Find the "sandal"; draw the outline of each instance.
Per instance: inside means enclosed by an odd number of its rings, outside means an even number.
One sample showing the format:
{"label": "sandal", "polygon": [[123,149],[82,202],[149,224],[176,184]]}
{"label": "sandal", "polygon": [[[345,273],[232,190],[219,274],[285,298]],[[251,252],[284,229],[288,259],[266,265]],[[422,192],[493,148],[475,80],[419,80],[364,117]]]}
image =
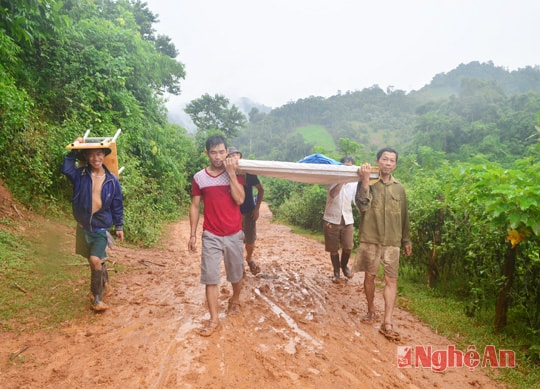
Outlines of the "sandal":
{"label": "sandal", "polygon": [[239,315],[240,313],[240,303],[232,302],[234,301],[229,300],[228,305],[227,314],[230,315]]}
{"label": "sandal", "polygon": [[380,328],[379,331],[381,334],[385,336],[388,340],[393,341],[399,341],[400,339],[400,334],[394,330],[393,329],[393,325],[389,323],[383,323]]}
{"label": "sandal", "polygon": [[206,321],[203,327],[199,331],[199,335],[206,337],[210,336],[220,328],[220,323],[221,322],[217,321],[207,320],[209,321]]}
{"label": "sandal", "polygon": [[257,265],[255,261],[251,260],[252,261],[248,261],[248,265],[252,274],[255,275],[256,275],[261,272],[261,270],[259,266]]}
{"label": "sandal", "polygon": [[375,320],[375,312],[372,311],[368,311],[366,315],[363,317],[361,321],[364,323],[373,323]]}

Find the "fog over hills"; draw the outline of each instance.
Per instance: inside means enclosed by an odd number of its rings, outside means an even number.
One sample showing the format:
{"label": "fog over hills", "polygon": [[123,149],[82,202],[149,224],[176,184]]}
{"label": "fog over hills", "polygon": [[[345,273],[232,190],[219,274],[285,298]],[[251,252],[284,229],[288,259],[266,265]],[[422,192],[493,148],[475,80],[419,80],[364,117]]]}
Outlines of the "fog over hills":
{"label": "fog over hills", "polygon": [[[178,125],[188,130],[189,133],[193,133],[197,130],[189,115],[184,112],[184,107],[188,104],[179,96],[170,96],[166,106],[168,110],[167,117],[170,122]],[[266,113],[270,112],[272,108],[261,103],[255,102],[247,97],[241,97],[230,102],[238,107],[238,108],[249,120],[249,113],[253,107],[261,112]]]}
{"label": "fog over hills", "polygon": [[[472,61],[466,64],[462,63],[455,68],[445,73],[439,73],[433,76],[431,82],[417,91],[400,91],[404,94],[428,101],[434,99],[448,98],[451,94],[459,95],[463,80],[475,79],[496,83],[503,93],[509,96],[516,94],[523,94],[540,90],[540,65],[528,66],[514,70],[510,70],[504,67],[495,65],[492,61],[482,62]],[[183,96],[171,96],[167,104],[168,112],[168,120],[185,128],[192,134],[196,129],[190,117],[183,110],[187,103]],[[263,113],[269,113],[273,108],[254,101],[248,97],[232,98],[225,96],[232,103],[249,119],[249,113],[254,107]],[[388,87],[386,93],[397,92]],[[346,94],[360,91],[346,91]],[[336,96],[342,96],[341,90]],[[375,84],[376,90],[380,87]]]}

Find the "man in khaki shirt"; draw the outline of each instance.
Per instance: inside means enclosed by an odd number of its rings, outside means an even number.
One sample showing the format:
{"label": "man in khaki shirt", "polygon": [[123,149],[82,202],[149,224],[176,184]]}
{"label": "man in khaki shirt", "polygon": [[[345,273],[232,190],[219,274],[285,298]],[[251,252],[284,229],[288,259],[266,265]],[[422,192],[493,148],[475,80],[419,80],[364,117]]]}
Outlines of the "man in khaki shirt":
{"label": "man in khaki shirt", "polygon": [[412,251],[406,193],[403,186],[391,175],[397,166],[398,154],[393,148],[383,148],[377,154],[376,164],[380,170],[379,180],[370,185],[371,166],[368,162],[359,168],[360,180],[358,184],[355,200],[361,214],[359,233],[359,247],[355,264],[352,270],[365,272],[364,286],[368,307],[368,311],[362,322],[371,323],[375,322],[375,308],[374,304],[375,286],[375,279],[381,262],[384,269],[385,280],[384,297],[385,304],[384,319],[379,331],[389,340],[400,340],[400,334],[394,330],[392,317],[397,293],[397,284],[400,250],[403,246],[405,256],[411,255]]}

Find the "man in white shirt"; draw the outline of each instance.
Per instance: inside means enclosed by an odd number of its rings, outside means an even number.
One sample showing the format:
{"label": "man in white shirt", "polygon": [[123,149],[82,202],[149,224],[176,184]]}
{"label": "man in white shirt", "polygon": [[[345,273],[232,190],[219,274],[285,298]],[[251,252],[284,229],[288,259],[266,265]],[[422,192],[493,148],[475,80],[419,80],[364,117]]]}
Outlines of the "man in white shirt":
{"label": "man in white shirt", "polygon": [[[356,193],[357,183],[348,183],[344,184],[334,184],[327,187],[328,195],[325,210],[323,217],[323,226],[325,242],[325,251],[330,253],[330,256],[333,267],[333,274],[332,282],[339,283],[353,277],[353,273],[348,266],[349,259],[353,248],[354,221],[352,207]],[[340,162],[347,166],[351,166],[355,164],[354,157],[347,156],[342,158]],[[340,268],[346,278],[340,279]],[[341,260],[339,253],[340,246],[341,248]]]}

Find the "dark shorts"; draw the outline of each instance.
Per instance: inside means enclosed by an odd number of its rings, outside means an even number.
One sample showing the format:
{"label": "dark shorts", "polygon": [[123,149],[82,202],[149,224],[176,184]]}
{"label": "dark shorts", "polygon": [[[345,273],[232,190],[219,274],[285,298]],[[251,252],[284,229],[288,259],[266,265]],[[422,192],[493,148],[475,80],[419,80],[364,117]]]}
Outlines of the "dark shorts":
{"label": "dark shorts", "polygon": [[243,241],[247,244],[254,244],[256,240],[257,235],[256,234],[256,222],[253,218],[253,211],[246,213],[242,217],[242,226],[245,237]]}
{"label": "dark shorts", "polygon": [[108,242],[107,238],[107,234],[105,230],[96,232],[90,232],[85,230],[77,224],[76,235],[76,253],[88,259],[90,256],[94,256],[103,259],[107,258],[106,248]]}
{"label": "dark shorts", "polygon": [[323,226],[325,245],[325,251],[329,252],[334,253],[339,251],[340,247],[344,250],[352,250],[354,241],[353,242],[354,226],[353,224],[346,225],[344,224],[333,224],[323,220]]}

